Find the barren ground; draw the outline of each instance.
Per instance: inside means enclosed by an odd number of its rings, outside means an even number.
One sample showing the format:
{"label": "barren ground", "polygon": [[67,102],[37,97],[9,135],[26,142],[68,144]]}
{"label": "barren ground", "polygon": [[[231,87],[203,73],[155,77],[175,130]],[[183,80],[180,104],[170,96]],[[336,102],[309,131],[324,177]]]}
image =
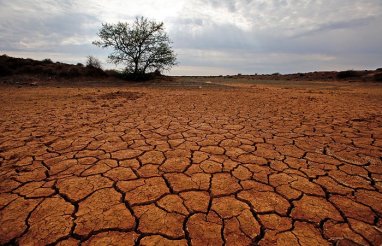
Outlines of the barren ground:
{"label": "barren ground", "polygon": [[382,86],[341,83],[275,84],[236,82],[234,87],[214,86],[218,79],[208,83],[191,83],[192,79],[181,86],[131,86],[23,87],[0,87],[0,244],[41,245],[47,244],[66,245],[216,245],[328,245],[338,243],[342,245],[382,245]]}

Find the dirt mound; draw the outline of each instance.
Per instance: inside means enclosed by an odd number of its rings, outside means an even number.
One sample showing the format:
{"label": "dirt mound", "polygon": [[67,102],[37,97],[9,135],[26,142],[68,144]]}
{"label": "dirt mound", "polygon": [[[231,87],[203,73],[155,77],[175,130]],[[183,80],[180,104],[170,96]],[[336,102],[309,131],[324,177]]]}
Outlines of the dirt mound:
{"label": "dirt mound", "polygon": [[21,75],[37,75],[45,77],[64,78],[89,77],[106,77],[109,75],[101,69],[90,66],[85,66],[79,62],[77,65],[67,64],[59,62],[54,62],[50,59],[46,59],[39,61],[27,58],[28,59],[10,57],[6,55],[2,55],[0,58],[0,77],[8,76]]}

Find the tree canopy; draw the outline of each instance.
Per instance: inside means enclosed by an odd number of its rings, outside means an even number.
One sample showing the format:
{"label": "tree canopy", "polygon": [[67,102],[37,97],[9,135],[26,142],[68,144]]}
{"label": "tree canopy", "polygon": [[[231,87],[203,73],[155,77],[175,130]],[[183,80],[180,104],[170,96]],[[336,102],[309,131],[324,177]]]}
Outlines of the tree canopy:
{"label": "tree canopy", "polygon": [[176,64],[176,56],[171,46],[171,42],[168,36],[164,30],[164,26],[163,22],[158,23],[143,17],[137,17],[133,23],[120,22],[116,24],[103,24],[98,34],[100,40],[94,41],[93,44],[103,48],[112,47],[113,51],[108,57],[110,62],[117,64],[126,64],[126,71],[135,75],[142,75],[148,72],[168,70],[169,69]]}

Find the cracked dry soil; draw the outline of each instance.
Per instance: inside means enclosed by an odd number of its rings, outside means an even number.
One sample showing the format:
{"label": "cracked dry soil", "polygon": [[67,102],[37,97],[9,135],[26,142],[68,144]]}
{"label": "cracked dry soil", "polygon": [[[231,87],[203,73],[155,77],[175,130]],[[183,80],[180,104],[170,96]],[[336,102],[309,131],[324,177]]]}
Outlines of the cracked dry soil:
{"label": "cracked dry soil", "polygon": [[0,93],[0,244],[41,245],[293,245],[382,245],[382,93],[372,93],[354,88],[346,90],[326,90],[286,89],[266,86],[262,87],[192,89],[150,88],[90,88],[23,88],[3,87]]}

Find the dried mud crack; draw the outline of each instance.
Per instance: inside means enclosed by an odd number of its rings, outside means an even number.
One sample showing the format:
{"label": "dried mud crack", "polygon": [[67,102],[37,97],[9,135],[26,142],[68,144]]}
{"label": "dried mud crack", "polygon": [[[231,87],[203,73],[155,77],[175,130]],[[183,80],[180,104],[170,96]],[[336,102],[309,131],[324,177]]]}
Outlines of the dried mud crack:
{"label": "dried mud crack", "polygon": [[357,245],[382,245],[382,93],[369,93],[370,88],[351,87],[346,90],[331,90],[283,89],[275,87],[249,87],[225,88],[107,88],[22,88],[4,87],[0,92],[0,244],[27,245]]}

